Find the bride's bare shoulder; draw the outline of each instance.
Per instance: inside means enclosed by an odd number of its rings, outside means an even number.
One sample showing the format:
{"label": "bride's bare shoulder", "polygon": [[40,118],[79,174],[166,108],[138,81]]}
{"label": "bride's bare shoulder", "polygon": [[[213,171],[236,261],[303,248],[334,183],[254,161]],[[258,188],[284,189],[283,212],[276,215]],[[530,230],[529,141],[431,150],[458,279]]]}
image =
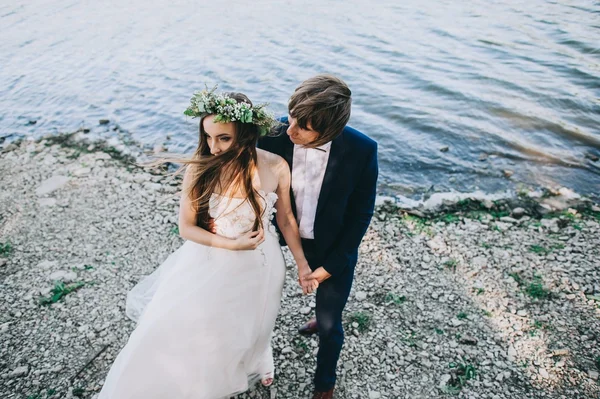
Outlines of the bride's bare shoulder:
{"label": "bride's bare shoulder", "polygon": [[257,149],[257,155],[259,162],[265,165],[274,173],[278,175],[287,168],[289,168],[287,163],[284,158],[278,155],[261,149]]}
{"label": "bride's bare shoulder", "polygon": [[257,155],[259,162],[263,162],[271,166],[276,167],[280,166],[282,163],[286,163],[286,161],[280,156],[262,149],[257,148]]}

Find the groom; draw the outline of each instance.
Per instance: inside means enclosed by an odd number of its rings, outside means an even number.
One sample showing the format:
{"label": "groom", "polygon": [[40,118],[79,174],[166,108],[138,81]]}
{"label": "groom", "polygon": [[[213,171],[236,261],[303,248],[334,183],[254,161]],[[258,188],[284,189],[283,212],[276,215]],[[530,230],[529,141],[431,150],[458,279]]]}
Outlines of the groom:
{"label": "groom", "polygon": [[341,79],[330,75],[317,75],[301,83],[292,95],[288,104],[289,117],[281,119],[282,125],[279,129],[279,136],[261,139],[259,147],[282,156],[290,166],[292,174],[292,206],[298,222],[303,248],[311,270],[299,270],[299,280],[317,280],[319,284],[316,295],[316,317],[298,330],[303,334],[319,333],[319,346],[314,384],[315,389],[313,399],[328,399],[333,397],[336,379],[336,368],[344,340],[342,314],[351,288],[358,255],[358,248],[373,215],[378,174],[377,143],[360,132],[346,125],[350,117],[351,105],[351,91]]}

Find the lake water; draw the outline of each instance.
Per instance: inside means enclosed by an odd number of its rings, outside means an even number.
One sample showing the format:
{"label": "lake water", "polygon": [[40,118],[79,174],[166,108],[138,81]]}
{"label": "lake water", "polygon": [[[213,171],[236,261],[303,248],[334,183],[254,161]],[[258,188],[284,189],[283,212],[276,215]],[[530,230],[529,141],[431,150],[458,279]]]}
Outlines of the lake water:
{"label": "lake water", "polygon": [[[600,58],[600,4],[596,1],[547,1],[475,0],[463,2],[441,0],[417,1],[233,1],[32,1],[0,4],[0,141],[7,143],[21,136],[35,137],[87,127],[101,137],[111,138],[116,124],[133,139],[149,147],[163,143],[172,151],[190,151],[196,146],[197,122],[182,115],[194,90],[218,84],[221,89],[245,92],[254,102],[269,102],[275,114],[286,114],[287,99],[299,82],[317,73],[328,72],[341,76],[353,90],[352,125],[380,142],[380,191],[414,197],[435,191],[480,191],[493,192],[539,186],[566,186],[586,195],[600,192]],[[111,124],[101,127],[97,121],[110,118]],[[503,173],[506,169],[515,173],[509,180]]]}

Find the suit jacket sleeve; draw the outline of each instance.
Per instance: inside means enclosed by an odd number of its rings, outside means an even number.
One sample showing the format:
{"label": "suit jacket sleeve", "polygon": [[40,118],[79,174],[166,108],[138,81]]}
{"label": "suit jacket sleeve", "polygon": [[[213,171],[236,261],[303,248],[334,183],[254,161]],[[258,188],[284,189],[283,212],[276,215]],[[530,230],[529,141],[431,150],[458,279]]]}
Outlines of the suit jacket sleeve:
{"label": "suit jacket sleeve", "polygon": [[333,276],[340,273],[348,266],[355,261],[360,243],[370,223],[374,210],[376,195],[378,172],[377,147],[376,144],[361,174],[357,185],[349,198],[348,204],[344,218],[344,224],[343,231],[334,245],[334,249],[328,255],[323,265],[324,269]]}

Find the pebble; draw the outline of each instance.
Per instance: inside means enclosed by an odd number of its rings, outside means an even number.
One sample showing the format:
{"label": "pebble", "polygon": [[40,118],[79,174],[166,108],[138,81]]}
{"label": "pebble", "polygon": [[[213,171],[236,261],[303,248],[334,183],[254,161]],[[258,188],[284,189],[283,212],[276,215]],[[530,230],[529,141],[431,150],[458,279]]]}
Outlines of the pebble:
{"label": "pebble", "polygon": [[367,293],[363,291],[360,291],[356,293],[356,299],[362,301],[366,299],[367,297]]}
{"label": "pebble", "polygon": [[507,352],[507,356],[509,360],[513,362],[516,361],[517,357],[517,352],[514,346],[510,345]]}
{"label": "pebble", "polygon": [[91,173],[92,169],[88,167],[82,167],[84,168],[79,168],[73,171],[72,173],[73,175],[78,177],[85,176]]}
{"label": "pebble", "polygon": [[35,191],[36,195],[41,196],[49,194],[63,187],[69,182],[69,178],[65,176],[60,175],[56,175],[43,181],[38,187]]}
{"label": "pebble", "polygon": [[56,271],[51,274],[50,275],[48,279],[51,281],[61,281],[65,282],[65,283],[74,281],[77,279],[77,275],[75,272],[71,271]]}
{"label": "pebble", "polygon": [[56,205],[57,201],[55,198],[40,198],[38,201],[39,205],[43,207],[50,207]]}
{"label": "pebble", "polygon": [[468,345],[473,346],[477,345],[478,341],[477,338],[474,337],[469,335],[465,335],[460,338],[459,342],[464,345]]}
{"label": "pebble", "polygon": [[513,217],[518,219],[526,215],[526,212],[524,208],[518,207],[516,208],[514,208],[511,213]]}
{"label": "pebble", "polygon": [[16,378],[24,376],[28,374],[29,370],[28,366],[22,366],[13,370],[9,375],[10,378]]}
{"label": "pebble", "polygon": [[302,307],[300,310],[301,313],[305,315],[309,315],[307,314],[311,313],[311,307],[309,306],[305,306],[307,307]]}

